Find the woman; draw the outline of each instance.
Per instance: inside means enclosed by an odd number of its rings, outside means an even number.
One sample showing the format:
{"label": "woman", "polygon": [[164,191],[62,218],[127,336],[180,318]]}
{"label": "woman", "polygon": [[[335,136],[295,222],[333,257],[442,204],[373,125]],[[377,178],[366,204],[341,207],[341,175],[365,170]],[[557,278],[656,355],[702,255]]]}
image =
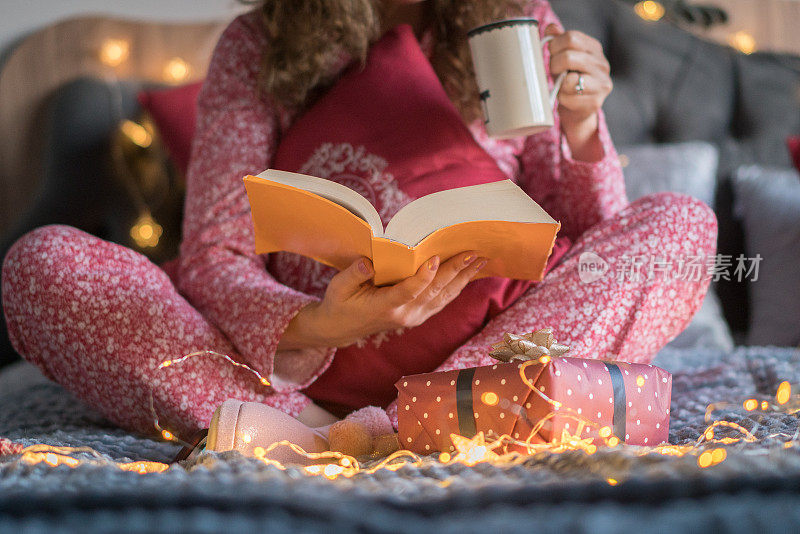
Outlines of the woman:
{"label": "woman", "polygon": [[[43,227],[25,236],[10,250],[3,267],[3,299],[11,339],[20,354],[122,427],[152,433],[151,396],[162,424],[184,435],[207,426],[215,408],[228,398],[265,403],[315,427],[330,423],[350,411],[370,404],[384,406],[396,425],[393,382],[405,374],[489,364],[486,347],[507,332],[526,332],[549,325],[575,355],[645,362],[684,328],[702,301],[709,280],[688,281],[632,267],[648,258],[676,262],[688,256],[714,254],[717,228],[713,213],[699,201],[673,194],[651,196],[628,205],[621,171],[600,107],[612,89],[608,65],[599,42],[577,31],[564,32],[546,1],[390,0],[265,0],[258,9],[232,21],[217,46],[199,101],[199,119],[189,171],[180,272],[176,282],[138,253],[64,226]],[[513,179],[563,225],[561,233],[573,241],[570,250],[550,261],[550,273],[538,285],[499,279],[470,281],[484,263],[472,250],[448,259],[433,258],[414,276],[391,287],[374,288],[370,263],[362,258],[340,274],[292,254],[255,255],[249,209],[241,177],[270,167],[286,130],[332,86],[350,61],[364,60],[371,44],[400,23],[409,24],[472,135],[507,177]],[[470,27],[511,14],[533,16],[553,39],[546,54],[550,78],[569,71],[558,99],[556,126],[546,133],[508,141],[489,140],[481,123],[465,34]],[[196,358],[157,372],[160,361],[207,348],[258,369],[272,384],[266,388],[250,374],[216,357]],[[578,268],[589,259],[612,266],[605,276],[583,282]],[[382,216],[389,215],[403,202],[377,207]],[[375,175],[385,188],[391,176]],[[408,197],[400,187],[393,194]]]}

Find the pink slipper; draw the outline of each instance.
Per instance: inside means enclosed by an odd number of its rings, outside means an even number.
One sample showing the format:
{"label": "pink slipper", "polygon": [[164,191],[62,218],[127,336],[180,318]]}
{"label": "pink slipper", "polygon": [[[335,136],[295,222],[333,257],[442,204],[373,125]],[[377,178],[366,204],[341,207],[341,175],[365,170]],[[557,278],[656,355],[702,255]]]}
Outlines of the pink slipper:
{"label": "pink slipper", "polygon": [[[297,445],[307,452],[317,453],[331,450],[357,457],[371,454],[386,455],[397,449],[396,435],[385,411],[378,407],[370,406],[354,411],[343,420],[326,427],[312,428],[279,410],[260,403],[235,400],[227,400],[218,407],[211,420],[204,446],[206,450],[219,452],[235,450],[252,457],[257,446],[266,449],[275,442],[287,441]],[[280,446],[269,452],[266,457],[284,463],[297,463],[308,464],[314,462],[294,452],[288,446]]]}
{"label": "pink slipper", "polygon": [[[254,448],[259,447],[266,449],[275,442],[284,440],[297,445],[307,452],[318,453],[328,450],[328,440],[325,434],[309,427],[284,412],[263,404],[254,402],[245,402],[231,399],[222,403],[215,412],[210,423],[205,449],[218,452],[236,450],[248,456],[254,456]],[[294,452],[287,446],[279,446],[268,453],[266,457],[284,463],[296,463],[309,464],[314,462]]]}
{"label": "pink slipper", "polygon": [[385,456],[398,449],[399,445],[389,418],[383,409],[372,406],[367,406],[351,413],[343,420],[333,424],[329,427],[328,434],[330,449],[355,457],[370,456]]}

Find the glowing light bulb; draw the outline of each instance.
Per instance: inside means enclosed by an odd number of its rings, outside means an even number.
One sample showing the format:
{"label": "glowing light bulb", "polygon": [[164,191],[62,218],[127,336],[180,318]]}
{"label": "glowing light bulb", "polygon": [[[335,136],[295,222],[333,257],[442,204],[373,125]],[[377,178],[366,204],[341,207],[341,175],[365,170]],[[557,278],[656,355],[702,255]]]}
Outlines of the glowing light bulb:
{"label": "glowing light bulb", "polygon": [[[471,439],[455,434],[450,435],[453,444],[458,453],[455,459],[467,465],[473,465],[480,462],[488,461],[490,462],[495,460],[500,457],[486,444],[484,432],[482,430]],[[493,447],[498,445],[496,443]]]}
{"label": "glowing light bulb", "polygon": [[610,447],[614,447],[618,445],[619,443],[619,439],[615,436],[611,436],[608,440],[607,442]]}
{"label": "glowing light bulb", "polygon": [[607,483],[612,486],[616,486],[618,484],[618,480],[617,480],[613,478],[607,478]]}
{"label": "glowing light bulb", "polygon": [[761,404],[761,409],[765,411],[769,409],[769,403],[766,401],[762,401]]}
{"label": "glowing light bulb", "polygon": [[451,455],[447,452],[442,452],[439,456],[439,461],[443,463],[448,463],[451,459]]}
{"label": "glowing light bulb", "polygon": [[325,477],[330,479],[334,478],[343,472],[343,468],[341,466],[333,464],[329,464],[324,468],[323,473]]}
{"label": "glowing light bulb", "polygon": [[645,383],[645,380],[643,376],[642,375],[638,375],[636,379],[636,383],[638,387],[643,387]]}
{"label": "glowing light bulb", "polygon": [[185,80],[189,76],[191,69],[188,63],[180,57],[174,57],[168,61],[164,69],[164,77],[168,82],[177,83]]}
{"label": "glowing light bulb", "polygon": [[497,404],[499,399],[497,395],[493,392],[484,392],[481,396],[481,401],[485,404],[489,406],[493,406]]}
{"label": "glowing light bulb", "polygon": [[539,362],[544,365],[548,364],[551,360],[550,356],[546,355],[544,355],[539,358]]}
{"label": "glowing light bulb", "polygon": [[717,464],[725,460],[727,456],[726,450],[722,448],[717,448],[712,451],[711,455],[713,464]]}
{"label": "glowing light bulb", "polygon": [[788,381],[784,381],[779,385],[776,397],[777,402],[781,405],[786,404],[789,400],[791,396],[791,386]]}
{"label": "glowing light bulb", "polygon": [[752,35],[747,32],[742,30],[743,31],[738,31],[730,35],[728,39],[729,45],[742,53],[748,55],[756,51],[757,47],[755,39]]}
{"label": "glowing light bulb", "polygon": [[149,213],[144,213],[139,218],[131,229],[130,232],[131,237],[140,248],[156,247],[158,244],[163,231],[162,227],[155,221]]}
{"label": "glowing light bulb", "polygon": [[634,7],[634,10],[637,15],[643,19],[649,21],[659,21],[665,14],[665,8],[661,3],[651,0],[639,1]]}
{"label": "glowing light bulb", "polygon": [[127,40],[121,39],[106,39],[101,46],[99,57],[101,62],[107,66],[116,67],[128,59],[130,51],[130,44]]}
{"label": "glowing light bulb", "polygon": [[610,427],[606,426],[604,426],[599,430],[598,435],[603,438],[607,438],[611,436],[612,431]]}
{"label": "glowing light bulb", "polygon": [[120,129],[125,136],[133,143],[143,148],[149,147],[152,143],[152,136],[148,130],[143,126],[130,120],[125,120],[120,124]]}
{"label": "glowing light bulb", "polygon": [[698,465],[702,468],[706,468],[712,465],[713,460],[711,451],[705,451],[699,456],[698,461]]}
{"label": "glowing light bulb", "polygon": [[166,430],[162,430],[161,434],[164,439],[170,441],[172,440],[174,436],[173,435],[172,433]]}
{"label": "glowing light bulb", "polygon": [[758,406],[758,401],[755,399],[749,399],[745,401],[744,400],[743,406],[745,410],[750,411],[754,411]]}
{"label": "glowing light bulb", "polygon": [[244,434],[242,437],[242,441],[245,443],[249,443],[253,440],[252,439],[251,435],[247,434]]}

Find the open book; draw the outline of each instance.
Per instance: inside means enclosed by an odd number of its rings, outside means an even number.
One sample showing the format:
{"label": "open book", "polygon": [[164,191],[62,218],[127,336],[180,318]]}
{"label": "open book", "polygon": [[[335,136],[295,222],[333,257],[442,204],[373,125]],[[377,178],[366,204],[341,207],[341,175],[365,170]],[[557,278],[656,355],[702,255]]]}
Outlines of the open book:
{"label": "open book", "polygon": [[353,190],[336,182],[311,176],[269,169],[256,176],[249,175],[244,178],[254,224],[256,253],[287,251],[297,253],[342,270],[361,256],[371,258],[375,271],[374,283],[381,285],[396,282],[414,274],[420,266],[432,256],[439,255],[443,262],[462,251],[473,250],[490,260],[477,277],[496,276],[540,281],[560,225],[512,181],[506,180],[442,191],[416,199],[399,210],[384,228],[378,213],[368,200]]}

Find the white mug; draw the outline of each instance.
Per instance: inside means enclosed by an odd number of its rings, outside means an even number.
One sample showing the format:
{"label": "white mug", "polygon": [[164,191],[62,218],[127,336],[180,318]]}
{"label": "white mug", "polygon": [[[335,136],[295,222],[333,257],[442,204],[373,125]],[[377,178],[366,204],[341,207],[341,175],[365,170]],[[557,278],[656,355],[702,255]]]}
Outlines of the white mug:
{"label": "white mug", "polygon": [[529,135],[554,127],[553,111],[558,93],[566,73],[559,74],[553,89],[549,92],[543,57],[542,48],[553,36],[539,37],[538,20],[530,18],[512,18],[491,23],[469,30],[468,37],[488,136],[501,139]]}

